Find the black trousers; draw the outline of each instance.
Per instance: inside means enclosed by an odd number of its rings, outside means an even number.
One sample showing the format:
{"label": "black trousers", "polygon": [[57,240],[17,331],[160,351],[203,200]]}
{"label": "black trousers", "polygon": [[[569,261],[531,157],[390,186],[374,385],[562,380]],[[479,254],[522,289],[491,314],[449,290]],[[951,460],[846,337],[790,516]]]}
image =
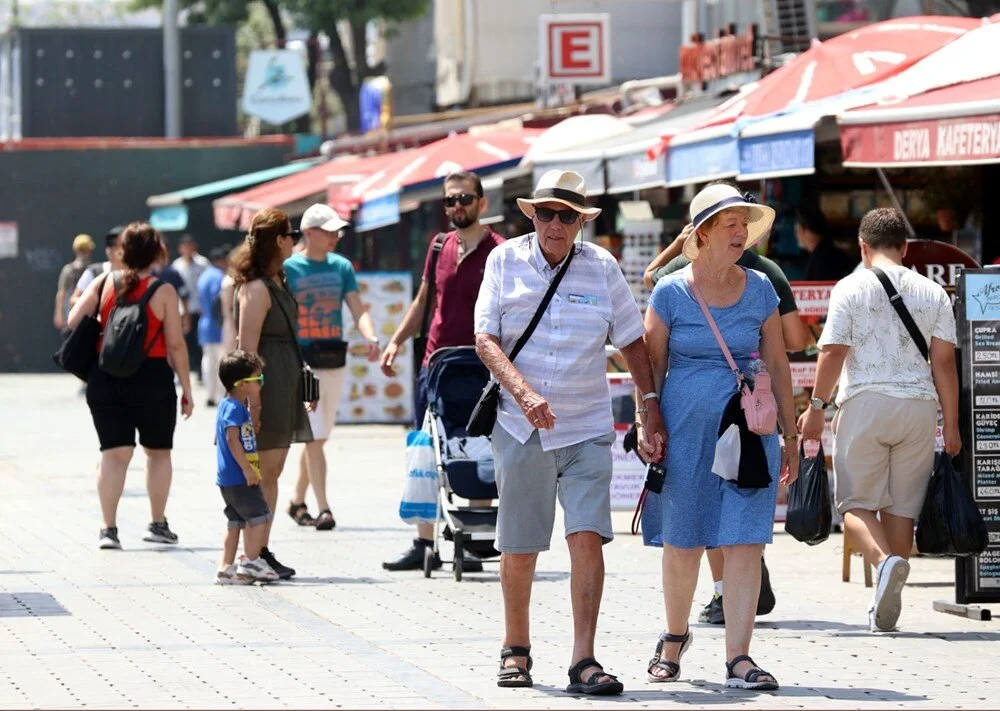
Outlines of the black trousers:
{"label": "black trousers", "polygon": [[185,336],[185,342],[187,346],[191,370],[197,377],[200,382],[202,379],[201,365],[202,353],[202,349],[199,344],[198,333],[198,326],[201,314],[190,313],[191,330]]}

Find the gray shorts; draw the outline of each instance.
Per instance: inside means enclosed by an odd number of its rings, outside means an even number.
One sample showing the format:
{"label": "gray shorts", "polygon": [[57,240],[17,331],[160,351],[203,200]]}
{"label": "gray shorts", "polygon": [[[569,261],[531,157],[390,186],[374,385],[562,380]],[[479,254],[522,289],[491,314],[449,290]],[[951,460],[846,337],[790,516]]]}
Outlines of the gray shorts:
{"label": "gray shorts", "polygon": [[606,544],[613,539],[610,499],[612,468],[611,444],[616,440],[613,432],[576,444],[546,452],[542,450],[538,432],[534,432],[525,444],[521,444],[498,424],[492,434],[499,502],[496,549],[506,553],[533,553],[549,550],[555,519],[555,503],[557,494],[564,513],[565,535],[585,531],[598,533]]}

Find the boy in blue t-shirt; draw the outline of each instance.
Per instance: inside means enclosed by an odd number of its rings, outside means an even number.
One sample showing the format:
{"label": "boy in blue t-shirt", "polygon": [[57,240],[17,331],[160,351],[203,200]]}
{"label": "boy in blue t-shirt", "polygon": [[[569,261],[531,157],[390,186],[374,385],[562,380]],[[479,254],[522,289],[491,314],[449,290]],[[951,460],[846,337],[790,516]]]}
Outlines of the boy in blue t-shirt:
{"label": "boy in blue t-shirt", "polygon": [[[216,422],[217,466],[217,480],[225,505],[224,512],[228,520],[228,529],[224,544],[224,553],[214,580],[218,584],[229,584],[278,581],[278,574],[260,556],[265,537],[265,526],[273,517],[259,485],[261,478],[254,426],[245,403],[250,395],[258,398],[263,381],[264,362],[259,356],[237,349],[223,357],[219,363],[218,375],[226,391],[226,398],[219,403]],[[244,530],[244,554],[237,565],[235,559],[241,530]]]}

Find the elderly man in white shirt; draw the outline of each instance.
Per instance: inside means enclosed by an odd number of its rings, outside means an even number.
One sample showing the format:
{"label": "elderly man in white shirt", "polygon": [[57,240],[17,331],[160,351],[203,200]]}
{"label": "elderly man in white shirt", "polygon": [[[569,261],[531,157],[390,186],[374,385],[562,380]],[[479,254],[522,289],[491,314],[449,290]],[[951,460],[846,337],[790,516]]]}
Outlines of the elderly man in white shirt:
{"label": "elderly man in white shirt", "polygon": [[[601,210],[587,206],[584,179],[576,173],[553,170],[543,175],[531,199],[518,199],[520,209],[533,221],[535,232],[506,242],[490,253],[475,310],[476,344],[480,356],[502,388],[493,440],[499,501],[496,549],[500,550],[506,626],[498,685],[504,687],[530,687],[529,600],[538,553],[549,549],[554,523],[556,495],[564,509],[565,534],[572,561],[571,593],[574,622],[574,644],[567,692],[597,695],[620,694],[624,686],[594,659],[594,642],[604,579],[603,545],[613,538],[610,508],[611,446],[615,438],[606,370],[605,345],[608,339],[622,352],[643,398],[641,408],[649,412],[647,442],[662,459],[665,437],[639,310],[613,255],[590,243],[574,244],[584,222],[595,218]],[[571,260],[548,308],[513,364],[507,356],[531,319],[566,259]]]}
{"label": "elderly man in white shirt", "polygon": [[[956,328],[951,301],[941,286],[901,265],[906,252],[907,229],[901,213],[884,207],[865,214],[858,231],[865,270],[843,278],[832,291],[828,317],[818,344],[821,349],[810,408],[798,421],[804,439],[820,440],[827,410],[839,379],[838,413],[834,421],[834,460],[837,508],[845,517],[845,527],[868,562],[878,567],[875,596],[868,611],[871,632],[894,630],[901,611],[901,592],[908,576],[915,518],[920,514],[933,469],[938,405],[942,410],[945,453],[953,457],[960,452],[958,379],[955,354]],[[893,298],[900,298],[912,323],[913,335],[893,306]]]}

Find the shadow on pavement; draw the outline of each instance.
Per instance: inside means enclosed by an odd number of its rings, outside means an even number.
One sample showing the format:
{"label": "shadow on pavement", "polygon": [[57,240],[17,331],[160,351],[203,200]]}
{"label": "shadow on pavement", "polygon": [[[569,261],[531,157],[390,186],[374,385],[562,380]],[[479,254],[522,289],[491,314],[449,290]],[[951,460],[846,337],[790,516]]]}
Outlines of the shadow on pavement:
{"label": "shadow on pavement", "polygon": [[[826,698],[844,701],[894,702],[898,703],[907,702],[925,701],[927,697],[884,689],[860,687],[846,687],[784,686],[778,691],[756,691],[727,688],[722,684],[696,680],[659,685],[659,688],[630,689],[626,686],[625,692],[619,696],[588,697],[603,704],[628,703],[645,703],[668,700],[679,703],[697,706],[732,705],[751,698],[766,697]],[[551,697],[564,698],[570,697],[587,698],[586,695],[568,695],[564,688],[536,683],[533,688]]]}

